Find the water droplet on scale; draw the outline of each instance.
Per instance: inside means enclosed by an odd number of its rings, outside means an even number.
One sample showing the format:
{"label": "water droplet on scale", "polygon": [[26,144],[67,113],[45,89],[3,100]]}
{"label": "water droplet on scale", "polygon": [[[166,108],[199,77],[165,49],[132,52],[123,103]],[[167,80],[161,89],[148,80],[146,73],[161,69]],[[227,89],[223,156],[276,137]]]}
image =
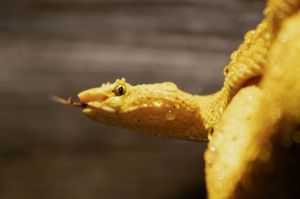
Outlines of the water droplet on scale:
{"label": "water droplet on scale", "polygon": [[221,115],[224,111],[224,107],[220,106],[219,108],[219,112]]}
{"label": "water droplet on scale", "polygon": [[211,152],[215,152],[216,148],[213,144],[212,146],[211,144],[210,149]]}
{"label": "water droplet on scale", "polygon": [[168,120],[174,120],[176,117],[175,113],[174,113],[170,110],[165,114],[165,118]]}
{"label": "water droplet on scale", "polygon": [[163,102],[159,100],[160,101],[156,101],[152,104],[154,104],[154,106],[159,107],[161,107],[163,103]]}

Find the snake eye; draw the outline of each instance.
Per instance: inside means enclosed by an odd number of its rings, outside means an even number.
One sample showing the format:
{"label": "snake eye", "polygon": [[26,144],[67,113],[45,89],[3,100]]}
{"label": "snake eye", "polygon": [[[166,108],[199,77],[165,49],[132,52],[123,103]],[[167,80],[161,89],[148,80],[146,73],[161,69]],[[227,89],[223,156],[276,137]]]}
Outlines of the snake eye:
{"label": "snake eye", "polygon": [[126,87],[123,85],[119,85],[115,88],[114,92],[116,96],[120,96],[125,94],[126,92]]}

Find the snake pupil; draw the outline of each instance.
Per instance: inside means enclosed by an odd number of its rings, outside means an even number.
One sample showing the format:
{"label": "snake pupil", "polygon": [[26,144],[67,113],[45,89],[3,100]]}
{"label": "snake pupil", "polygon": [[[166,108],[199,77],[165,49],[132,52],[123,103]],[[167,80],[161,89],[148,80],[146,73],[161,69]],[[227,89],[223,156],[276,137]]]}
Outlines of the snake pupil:
{"label": "snake pupil", "polygon": [[123,86],[120,86],[118,90],[119,91],[119,95],[123,95],[124,91],[124,90]]}

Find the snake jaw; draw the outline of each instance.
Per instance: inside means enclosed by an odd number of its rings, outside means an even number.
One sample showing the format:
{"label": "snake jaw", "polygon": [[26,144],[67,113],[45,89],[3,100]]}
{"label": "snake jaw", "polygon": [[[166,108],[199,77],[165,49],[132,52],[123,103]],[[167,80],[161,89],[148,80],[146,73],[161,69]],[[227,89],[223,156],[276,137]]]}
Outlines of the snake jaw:
{"label": "snake jaw", "polygon": [[103,89],[99,88],[93,88],[88,90],[80,92],[78,95],[78,97],[80,100],[82,104],[86,104],[87,106],[87,108],[93,108],[91,109],[101,110],[110,113],[114,113],[117,111],[112,107],[108,106],[105,102],[113,97],[111,89],[107,90],[104,91]]}

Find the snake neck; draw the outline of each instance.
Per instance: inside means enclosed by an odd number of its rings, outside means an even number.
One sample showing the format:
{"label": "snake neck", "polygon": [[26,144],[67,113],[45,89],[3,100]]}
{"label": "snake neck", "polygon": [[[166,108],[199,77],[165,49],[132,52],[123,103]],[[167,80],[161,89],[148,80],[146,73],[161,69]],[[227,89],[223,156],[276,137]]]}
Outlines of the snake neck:
{"label": "snake neck", "polygon": [[202,96],[198,96],[198,100],[203,124],[204,130],[205,130],[207,135],[211,134],[215,125],[220,119],[229,103],[230,103],[232,96],[231,92],[223,87],[221,90],[216,93],[210,95]]}
{"label": "snake neck", "polygon": [[248,32],[245,36],[245,41],[236,51],[231,54],[231,62],[225,67],[224,72],[225,78],[223,86],[221,90],[214,94],[203,96],[199,96],[198,99],[205,131],[209,134],[213,132],[213,128],[220,119],[231,100],[240,89],[251,84],[257,84],[264,71],[264,66],[267,59],[267,55],[276,31],[275,30],[278,25],[274,25],[276,21],[280,21],[276,17],[266,11],[265,19],[258,25],[256,29]]}

